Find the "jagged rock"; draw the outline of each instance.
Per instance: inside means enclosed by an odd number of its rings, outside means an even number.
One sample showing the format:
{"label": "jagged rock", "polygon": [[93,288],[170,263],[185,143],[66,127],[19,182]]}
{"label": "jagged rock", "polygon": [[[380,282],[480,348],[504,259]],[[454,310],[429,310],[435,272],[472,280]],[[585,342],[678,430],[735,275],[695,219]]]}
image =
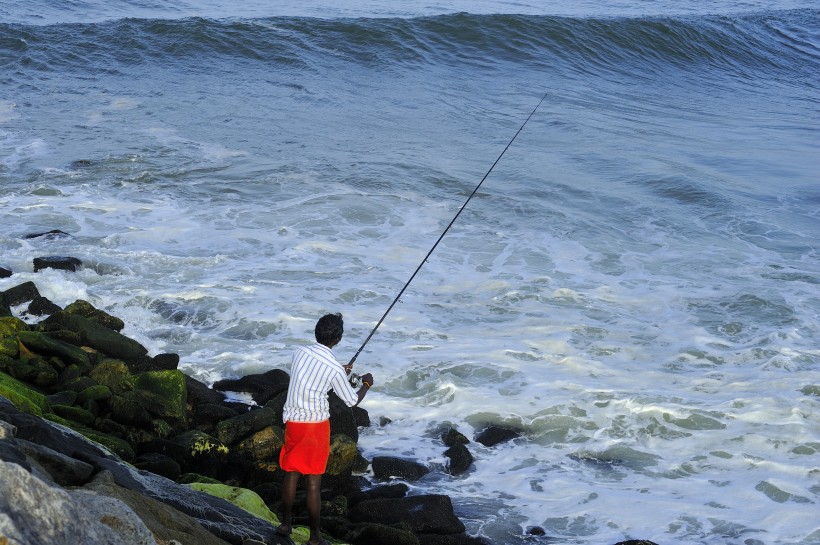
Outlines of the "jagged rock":
{"label": "jagged rock", "polygon": [[44,269],[49,268],[74,272],[82,267],[82,261],[75,257],[63,256],[44,256],[34,258],[33,261],[34,273]]}
{"label": "jagged rock", "polygon": [[448,472],[452,475],[457,475],[462,473],[469,469],[473,462],[473,458],[467,447],[463,444],[459,443],[452,446],[445,451],[444,454],[450,460],[448,466]]}
{"label": "jagged rock", "polygon": [[485,446],[490,447],[500,443],[508,441],[515,438],[520,437],[521,433],[519,430],[492,425],[490,425],[478,434],[475,440]]}
{"label": "jagged rock", "polygon": [[10,277],[13,273],[12,270],[4,266],[0,266],[0,278],[6,278]]}
{"label": "jagged rock", "polygon": [[412,482],[420,479],[425,475],[429,473],[430,469],[424,465],[414,461],[401,458],[384,456],[375,456],[372,461],[373,472],[375,477],[380,480],[386,480],[396,478]]}
{"label": "jagged rock", "polygon": [[35,316],[40,316],[49,315],[62,310],[62,308],[51,301],[47,297],[40,296],[32,300],[27,309],[28,314]]}
{"label": "jagged rock", "polygon": [[407,523],[412,531],[417,534],[460,534],[466,530],[462,522],[455,516],[450,498],[443,495],[421,495],[395,499],[385,499],[369,500],[361,502],[348,513],[353,522],[377,522],[383,524],[396,524],[402,522]]}
{"label": "jagged rock", "polygon": [[47,324],[56,324],[75,332],[79,333],[88,345],[112,357],[120,359],[129,365],[133,362],[138,362],[147,355],[147,349],[136,341],[84,317],[62,311],[53,314],[43,321]]}
{"label": "jagged rock", "polygon": [[150,531],[131,509],[118,500],[84,491],[69,491],[51,486],[34,476],[19,465],[0,461],[0,512],[5,516],[0,518],[0,535],[14,543],[36,543],[40,545],[64,545],[68,543],[81,543],[85,545],[157,545]]}
{"label": "jagged rock", "polygon": [[206,385],[190,376],[186,375],[186,389],[188,393],[188,401],[189,405],[196,406],[206,403],[221,404],[226,398],[225,394],[210,388]]}
{"label": "jagged rock", "polygon": [[263,408],[252,410],[220,422],[215,427],[216,437],[223,443],[227,445],[231,445],[249,436],[250,435],[276,423],[276,413],[272,408]]}
{"label": "jagged rock", "polygon": [[454,428],[450,427],[442,433],[441,438],[445,446],[452,447],[458,444],[466,445],[470,443],[469,439],[461,433]]}
{"label": "jagged rock", "polygon": [[2,298],[5,305],[12,307],[31,301],[40,296],[40,294],[35,284],[31,280],[8,289],[2,292],[3,297]]}

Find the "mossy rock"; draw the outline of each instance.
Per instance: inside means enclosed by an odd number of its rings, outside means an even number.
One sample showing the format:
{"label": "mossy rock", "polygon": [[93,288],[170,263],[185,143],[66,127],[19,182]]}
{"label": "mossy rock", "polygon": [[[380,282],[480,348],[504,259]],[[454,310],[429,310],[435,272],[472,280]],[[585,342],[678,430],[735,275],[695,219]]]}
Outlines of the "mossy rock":
{"label": "mossy rock", "polygon": [[44,395],[32,389],[25,384],[5,373],[0,373],[0,396],[4,397],[10,401],[21,411],[39,416],[42,416],[44,412],[48,410],[48,403]]}
{"label": "mossy rock", "polygon": [[144,397],[153,401],[146,408],[154,417],[162,419],[178,429],[184,428],[186,424],[186,413],[187,391],[185,376],[180,370],[166,370],[164,371],[149,371],[132,376],[131,383],[135,390],[141,392]]}
{"label": "mossy rock", "polygon": [[278,517],[269,509],[262,498],[256,493],[250,490],[244,488],[234,487],[223,484],[212,484],[197,482],[185,485],[196,491],[204,492],[210,495],[224,499],[243,509],[253,515],[267,521],[276,526],[280,524]]}
{"label": "mossy rock", "polygon": [[277,458],[277,455],[284,445],[284,430],[275,426],[269,426],[240,441],[235,447],[235,451],[242,453],[252,460],[263,461]]}
{"label": "mossy rock", "polygon": [[183,448],[189,460],[195,462],[214,457],[225,457],[229,452],[228,447],[212,436],[198,430],[190,430],[170,439],[175,443]]}
{"label": "mossy rock", "polygon": [[0,317],[0,338],[12,337],[16,337],[19,332],[24,331],[29,331],[30,327],[23,321],[13,316],[7,316],[5,317]]}
{"label": "mossy rock", "polygon": [[133,389],[131,374],[126,363],[119,359],[107,358],[98,363],[89,373],[89,377],[93,378],[97,383],[107,386],[113,394],[120,394]]}
{"label": "mossy rock", "polygon": [[19,356],[19,343],[16,337],[12,336],[0,338],[0,355],[2,355],[15,359]]}
{"label": "mossy rock", "polygon": [[45,413],[42,417],[48,420],[65,426],[79,433],[88,439],[104,447],[118,456],[123,460],[130,463],[134,460],[136,456],[133,448],[127,441],[98,431],[70,420],[61,417],[53,413]]}
{"label": "mossy rock", "polygon": [[49,363],[42,358],[37,357],[26,361],[18,360],[13,360],[8,363],[7,368],[7,372],[12,376],[23,382],[37,387],[46,389],[58,383],[58,373]]}
{"label": "mossy rock", "polygon": [[65,419],[81,425],[91,427],[95,421],[95,416],[90,412],[82,408],[76,406],[54,405],[51,408],[53,413]]}
{"label": "mossy rock", "polygon": [[17,335],[20,342],[29,350],[35,353],[45,356],[57,356],[66,363],[78,365],[83,372],[87,372],[91,370],[91,364],[88,353],[76,346],[53,338],[45,334],[35,331],[21,331]]}
{"label": "mossy rock", "polygon": [[111,415],[111,419],[119,423],[147,429],[151,428],[153,420],[145,405],[150,402],[141,393],[130,391],[120,395],[114,395],[110,401]]}
{"label": "mossy rock", "polygon": [[98,309],[85,300],[78,300],[65,307],[65,312],[87,318],[101,325],[118,332],[124,328],[124,323],[121,319],[111,315],[104,311]]}
{"label": "mossy rock", "polygon": [[113,395],[110,389],[105,384],[96,384],[85,389],[78,393],[77,400],[76,400],[78,404],[83,405],[91,401],[98,402],[110,400]]}
{"label": "mossy rock", "polygon": [[351,472],[353,466],[357,458],[357,449],[356,442],[351,438],[344,434],[336,434],[331,437],[330,450],[326,472],[329,475],[343,475]]}
{"label": "mossy rock", "polygon": [[215,484],[223,484],[219,480],[203,475],[196,473],[190,473],[190,472],[181,475],[176,481],[180,484],[190,484],[194,483]]}

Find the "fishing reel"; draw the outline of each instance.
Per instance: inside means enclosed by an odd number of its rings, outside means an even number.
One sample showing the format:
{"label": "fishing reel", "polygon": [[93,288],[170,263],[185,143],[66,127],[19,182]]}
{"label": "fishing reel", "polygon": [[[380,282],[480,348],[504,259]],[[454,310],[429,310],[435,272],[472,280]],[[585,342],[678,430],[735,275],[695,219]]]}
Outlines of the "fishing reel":
{"label": "fishing reel", "polygon": [[351,372],[348,376],[348,380],[349,382],[353,388],[358,388],[362,386],[362,377],[358,374]]}

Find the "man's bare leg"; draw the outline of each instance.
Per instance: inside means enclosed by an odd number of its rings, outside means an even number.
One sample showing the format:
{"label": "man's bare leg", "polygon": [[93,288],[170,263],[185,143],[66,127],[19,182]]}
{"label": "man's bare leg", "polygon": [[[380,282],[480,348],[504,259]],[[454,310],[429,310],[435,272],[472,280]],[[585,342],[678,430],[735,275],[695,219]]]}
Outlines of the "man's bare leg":
{"label": "man's bare leg", "polygon": [[299,478],[301,474],[297,472],[287,472],[284,477],[283,482],[282,495],[283,517],[279,528],[280,532],[289,533],[292,529],[292,510]]}
{"label": "man's bare leg", "polygon": [[312,545],[319,544],[323,541],[320,528],[321,490],[321,474],[311,474],[306,476],[307,508],[310,526],[310,535],[308,543]]}

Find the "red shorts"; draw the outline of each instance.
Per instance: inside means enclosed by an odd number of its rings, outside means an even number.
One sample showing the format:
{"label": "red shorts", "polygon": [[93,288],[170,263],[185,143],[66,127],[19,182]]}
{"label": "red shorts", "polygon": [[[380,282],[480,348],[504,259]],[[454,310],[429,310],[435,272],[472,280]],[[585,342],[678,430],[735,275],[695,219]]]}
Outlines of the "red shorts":
{"label": "red shorts", "polygon": [[330,422],[327,420],[322,422],[296,422],[290,421],[286,423],[285,432],[285,443],[280,453],[280,467],[287,472],[297,472],[303,474],[323,474],[326,469],[330,446]]}

